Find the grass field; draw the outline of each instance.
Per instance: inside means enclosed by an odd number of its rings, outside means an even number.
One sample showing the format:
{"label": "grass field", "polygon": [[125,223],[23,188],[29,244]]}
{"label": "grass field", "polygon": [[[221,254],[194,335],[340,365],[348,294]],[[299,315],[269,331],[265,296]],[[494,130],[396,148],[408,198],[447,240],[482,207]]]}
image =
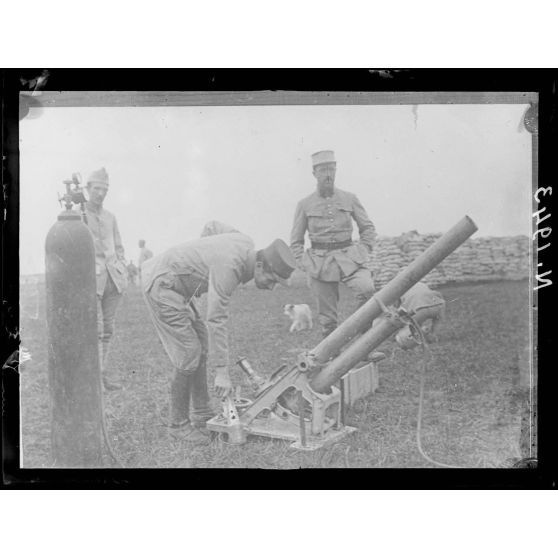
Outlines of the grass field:
{"label": "grass field", "polygon": [[[185,442],[177,442],[162,424],[167,410],[169,362],[149,320],[138,286],[132,286],[123,299],[117,318],[117,326],[107,364],[112,376],[123,383],[125,390],[105,393],[105,407],[110,439],[119,458],[129,468],[249,467],[255,468],[344,467],[435,467],[420,456],[415,439],[419,388],[420,351],[403,352],[390,340],[380,347],[389,357],[380,363],[380,388],[375,394],[360,402],[348,412],[347,422],[359,428],[357,432],[334,446],[309,453],[292,450],[287,442],[252,437],[242,446],[230,446],[217,439],[205,447],[193,447]],[[435,460],[462,467],[489,468],[507,466],[505,461],[519,456],[521,398],[517,354],[528,342],[528,283],[524,281],[447,286],[439,289],[450,303],[427,373],[422,437],[423,449]],[[248,284],[235,293],[231,306],[230,338],[231,362],[244,355],[261,375],[270,373],[283,363],[292,363],[298,352],[316,345],[320,339],[318,328],[297,334],[288,333],[288,318],[282,314],[283,304],[308,302],[315,313],[315,304],[307,287],[302,283],[290,289],[278,288],[270,294]],[[21,339],[32,358],[21,367],[21,394],[23,467],[49,467],[51,463],[49,444],[49,397],[48,393],[44,288],[27,284],[21,292]],[[341,300],[343,318],[355,310],[351,293],[343,290]],[[233,381],[243,384],[243,395],[252,395],[243,377],[232,365]]]}

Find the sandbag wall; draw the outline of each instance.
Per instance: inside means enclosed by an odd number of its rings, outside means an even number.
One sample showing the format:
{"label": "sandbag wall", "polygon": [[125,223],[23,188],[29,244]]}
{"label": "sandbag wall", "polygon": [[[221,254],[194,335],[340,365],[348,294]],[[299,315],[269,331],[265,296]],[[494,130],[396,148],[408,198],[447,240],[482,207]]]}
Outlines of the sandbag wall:
{"label": "sandbag wall", "polygon": [[[424,281],[432,287],[448,283],[497,280],[517,280],[529,277],[529,239],[525,236],[515,236],[513,237],[482,237],[468,240],[425,277]],[[376,288],[380,288],[392,279],[401,269],[405,267],[437,240],[442,234],[430,234],[422,235],[413,231],[396,237],[378,237],[371,259],[368,265],[374,273]]]}

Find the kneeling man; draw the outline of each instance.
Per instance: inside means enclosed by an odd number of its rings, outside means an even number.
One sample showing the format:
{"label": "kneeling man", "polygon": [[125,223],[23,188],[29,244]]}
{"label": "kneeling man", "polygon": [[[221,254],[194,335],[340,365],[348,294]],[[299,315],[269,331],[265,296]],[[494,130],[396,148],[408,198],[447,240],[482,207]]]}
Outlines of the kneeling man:
{"label": "kneeling man", "polygon": [[[401,307],[408,311],[413,313],[414,319],[421,328],[427,342],[432,343],[436,341],[436,332],[438,324],[445,317],[445,309],[446,303],[441,293],[431,289],[424,282],[418,282],[405,293],[401,298],[399,302]],[[395,338],[398,345],[404,349],[408,349],[417,346],[417,342],[408,324],[397,333]]]}
{"label": "kneeling man", "polygon": [[[265,249],[255,250],[253,241],[247,236],[236,231],[196,239],[176,246],[145,262],[142,267],[142,288],[153,323],[174,368],[170,392],[170,426],[178,429],[182,438],[195,443],[203,443],[208,439],[199,429],[216,413],[210,408],[207,384],[207,360],[209,356],[215,368],[215,391],[220,398],[229,395],[232,386],[229,374],[228,333],[229,300],[237,287],[253,279],[259,289],[272,289],[279,282],[285,284],[297,265],[287,245],[278,239]],[[202,319],[193,299],[203,293],[207,293],[207,311],[206,322]],[[190,402],[192,415],[190,420]]]}

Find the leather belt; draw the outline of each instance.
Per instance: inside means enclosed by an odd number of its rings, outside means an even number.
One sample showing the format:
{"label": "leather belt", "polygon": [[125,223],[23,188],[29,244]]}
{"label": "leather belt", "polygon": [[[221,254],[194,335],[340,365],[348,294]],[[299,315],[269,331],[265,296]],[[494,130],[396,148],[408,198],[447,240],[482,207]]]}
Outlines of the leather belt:
{"label": "leather belt", "polygon": [[311,247],[315,249],[333,250],[338,249],[346,248],[352,245],[352,240],[347,240],[347,241],[327,243],[311,242]]}

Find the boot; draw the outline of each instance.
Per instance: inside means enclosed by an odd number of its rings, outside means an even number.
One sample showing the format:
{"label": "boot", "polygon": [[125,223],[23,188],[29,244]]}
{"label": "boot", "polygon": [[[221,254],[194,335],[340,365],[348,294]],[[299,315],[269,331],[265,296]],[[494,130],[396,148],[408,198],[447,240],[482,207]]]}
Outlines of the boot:
{"label": "boot", "polygon": [[204,426],[206,422],[217,414],[210,405],[210,401],[208,392],[207,377],[207,364],[205,356],[202,356],[198,368],[191,379],[192,419],[194,425],[199,427]]}
{"label": "boot", "polygon": [[189,409],[191,377],[180,370],[175,369],[175,374],[170,386],[170,399],[169,422],[172,427],[179,427],[189,423]]}

